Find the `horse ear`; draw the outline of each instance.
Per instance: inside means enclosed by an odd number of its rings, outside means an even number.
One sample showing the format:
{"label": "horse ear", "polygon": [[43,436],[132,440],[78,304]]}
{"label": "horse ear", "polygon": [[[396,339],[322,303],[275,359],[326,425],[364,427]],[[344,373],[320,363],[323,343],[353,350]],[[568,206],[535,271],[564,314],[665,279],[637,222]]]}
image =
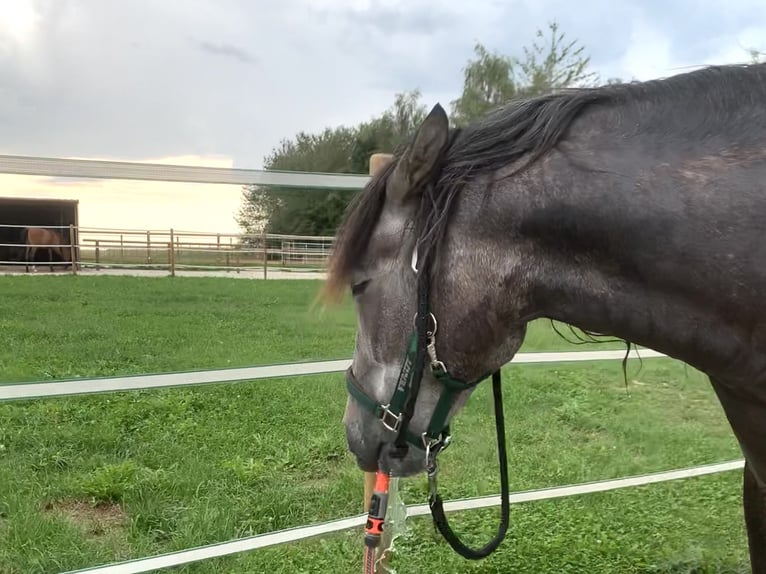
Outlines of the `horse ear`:
{"label": "horse ear", "polygon": [[401,156],[387,184],[387,197],[393,201],[402,202],[418,189],[423,182],[432,174],[433,170],[449,141],[449,119],[441,105],[437,103],[429,113],[419,128],[413,140]]}

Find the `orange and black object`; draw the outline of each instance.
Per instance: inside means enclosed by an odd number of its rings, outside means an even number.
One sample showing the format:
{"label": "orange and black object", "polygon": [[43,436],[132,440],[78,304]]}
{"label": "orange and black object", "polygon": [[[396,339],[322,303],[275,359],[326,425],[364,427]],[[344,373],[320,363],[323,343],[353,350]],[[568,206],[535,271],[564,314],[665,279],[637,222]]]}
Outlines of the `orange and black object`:
{"label": "orange and black object", "polygon": [[390,476],[389,474],[378,470],[376,476],[376,480],[370,502],[367,521],[365,527],[365,549],[363,567],[364,565],[364,574],[375,574],[375,559],[376,549],[380,543],[383,531],[388,500]]}
{"label": "orange and black object", "polygon": [[365,545],[369,547],[374,548],[378,546],[382,536],[387,506],[390,477],[388,473],[378,470],[376,477],[376,481],[371,498],[365,530]]}

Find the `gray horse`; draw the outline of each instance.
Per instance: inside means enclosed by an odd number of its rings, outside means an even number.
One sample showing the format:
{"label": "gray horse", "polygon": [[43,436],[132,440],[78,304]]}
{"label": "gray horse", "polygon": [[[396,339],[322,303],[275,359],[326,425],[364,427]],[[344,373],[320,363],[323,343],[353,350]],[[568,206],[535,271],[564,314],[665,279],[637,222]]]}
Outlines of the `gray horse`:
{"label": "gray horse", "polygon": [[[766,573],[766,240],[766,65],[711,67],[661,80],[566,91],[508,104],[461,130],[451,129],[443,108],[435,106],[412,139],[355,199],[339,229],[329,269],[326,295],[338,296],[350,286],[358,311],[357,341],[349,376],[377,404],[387,404],[399,380],[402,358],[416,311],[419,262],[430,259],[430,310],[439,330],[431,340],[434,355],[454,379],[476,381],[510,361],[522,343],[528,321],[545,317],[649,347],[694,366],[708,375],[745,456],[743,498],[753,573]],[[424,470],[423,448],[392,455],[391,445],[401,429],[389,413],[375,415],[356,396],[349,397],[344,420],[349,448],[363,470],[386,469],[402,477]],[[443,386],[426,365],[412,415],[404,422],[416,438],[429,424]],[[456,395],[448,414],[455,417],[470,394],[470,388]]]}

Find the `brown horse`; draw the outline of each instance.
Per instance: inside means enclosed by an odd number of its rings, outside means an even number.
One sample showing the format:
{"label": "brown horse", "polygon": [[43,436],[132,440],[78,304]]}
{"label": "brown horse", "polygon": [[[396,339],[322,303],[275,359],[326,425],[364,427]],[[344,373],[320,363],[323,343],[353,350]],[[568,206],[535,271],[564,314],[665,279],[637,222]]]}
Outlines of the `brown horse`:
{"label": "brown horse", "polygon": [[34,260],[35,255],[38,249],[47,249],[49,256],[49,264],[51,272],[54,272],[53,261],[53,255],[54,251],[63,261],[67,261],[71,258],[66,254],[65,248],[70,244],[58,232],[47,229],[35,227],[26,227],[23,233],[25,248],[25,254],[26,272],[29,272],[29,262]]}

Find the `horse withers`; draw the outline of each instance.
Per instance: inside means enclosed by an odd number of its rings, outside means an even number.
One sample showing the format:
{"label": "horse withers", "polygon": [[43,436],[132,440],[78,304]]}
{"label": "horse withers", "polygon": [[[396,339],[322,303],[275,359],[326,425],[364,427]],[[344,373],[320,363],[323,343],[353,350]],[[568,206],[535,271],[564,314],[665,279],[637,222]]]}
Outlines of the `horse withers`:
{"label": "horse withers", "polygon": [[[660,80],[562,91],[532,99],[512,102],[461,129],[451,129],[445,110],[435,105],[407,146],[358,194],[339,230],[329,267],[327,296],[339,296],[349,288],[357,305],[358,329],[351,368],[347,374],[349,394],[344,420],[349,448],[364,471],[382,470],[402,477],[425,470],[430,444],[417,445],[419,436],[430,436],[435,417],[441,429],[464,405],[474,387],[453,381],[476,382],[511,361],[523,342],[528,321],[547,318],[651,348],[707,373],[746,460],[743,483],[744,514],[753,574],[766,573],[766,240],[766,64],[710,67]],[[415,316],[419,341],[428,341],[428,353],[408,346]],[[403,387],[416,367],[423,376]],[[447,382],[452,393],[448,402],[441,401]]]}
{"label": "horse withers", "polygon": [[49,266],[52,273],[54,271],[53,260],[54,253],[61,258],[61,262],[71,261],[71,257],[69,254],[69,243],[59,232],[44,228],[36,227],[26,227],[23,231],[25,270],[29,273],[29,261],[34,262],[34,258],[38,250],[47,250],[49,259]]}

